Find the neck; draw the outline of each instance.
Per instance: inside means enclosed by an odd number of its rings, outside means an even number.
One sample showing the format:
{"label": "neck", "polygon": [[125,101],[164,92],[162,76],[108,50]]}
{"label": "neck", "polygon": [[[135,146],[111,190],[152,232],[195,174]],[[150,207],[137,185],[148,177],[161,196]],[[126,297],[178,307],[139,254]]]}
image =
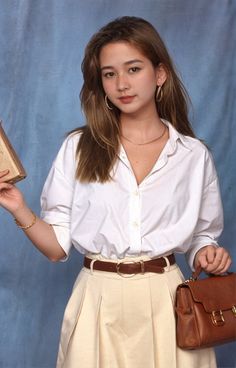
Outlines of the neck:
{"label": "neck", "polygon": [[128,116],[122,116],[121,114],[120,122],[121,130],[121,134],[129,138],[136,138],[138,141],[143,140],[145,141],[150,139],[156,136],[163,131],[163,123],[157,114],[149,116],[147,116],[142,118],[138,117]]}

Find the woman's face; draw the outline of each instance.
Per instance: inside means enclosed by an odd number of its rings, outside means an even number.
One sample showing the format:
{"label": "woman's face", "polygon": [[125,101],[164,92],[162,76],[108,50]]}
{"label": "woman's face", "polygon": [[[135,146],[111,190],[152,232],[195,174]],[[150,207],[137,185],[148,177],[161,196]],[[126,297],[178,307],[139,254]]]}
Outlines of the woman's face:
{"label": "woman's face", "polygon": [[155,94],[157,86],[163,84],[166,78],[166,74],[165,70],[161,65],[155,68],[149,59],[142,54],[136,47],[125,41],[120,41],[105,45],[101,50],[99,59],[100,61],[101,75],[104,91],[108,98],[123,114],[135,114],[143,112],[147,112],[152,109],[156,109],[155,100]]}

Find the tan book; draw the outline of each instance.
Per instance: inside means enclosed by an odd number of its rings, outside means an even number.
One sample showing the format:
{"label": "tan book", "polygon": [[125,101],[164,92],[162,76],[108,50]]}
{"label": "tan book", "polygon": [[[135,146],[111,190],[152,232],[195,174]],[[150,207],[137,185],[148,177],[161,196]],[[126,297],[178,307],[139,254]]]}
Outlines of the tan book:
{"label": "tan book", "polygon": [[26,177],[26,173],[19,158],[16,153],[9,140],[2,126],[2,122],[0,122],[0,171],[2,171],[8,169],[9,173],[4,177],[5,181],[13,184],[25,178]]}

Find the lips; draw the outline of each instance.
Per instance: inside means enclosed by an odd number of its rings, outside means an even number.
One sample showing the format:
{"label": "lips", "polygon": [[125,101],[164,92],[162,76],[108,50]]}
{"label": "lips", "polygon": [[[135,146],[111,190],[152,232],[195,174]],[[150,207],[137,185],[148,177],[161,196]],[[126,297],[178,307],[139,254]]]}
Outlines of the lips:
{"label": "lips", "polygon": [[135,97],[136,96],[123,96],[119,98],[120,101],[125,104],[131,103]]}

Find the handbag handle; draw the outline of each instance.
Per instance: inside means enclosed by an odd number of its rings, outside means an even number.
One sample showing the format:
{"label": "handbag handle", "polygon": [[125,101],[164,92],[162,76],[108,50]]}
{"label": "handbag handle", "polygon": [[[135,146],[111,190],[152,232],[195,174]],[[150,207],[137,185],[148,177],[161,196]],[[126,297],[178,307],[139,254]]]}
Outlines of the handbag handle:
{"label": "handbag handle", "polygon": [[[198,279],[199,276],[203,270],[201,266],[200,265],[194,270],[196,271],[192,272],[191,280],[193,280],[193,281]],[[232,272],[227,271],[225,274],[231,274]],[[213,274],[209,274],[209,276],[216,276]]]}
{"label": "handbag handle", "polygon": [[191,279],[193,280],[197,280],[202,271],[202,267],[200,265],[194,270],[196,271],[192,272],[192,276]]}

